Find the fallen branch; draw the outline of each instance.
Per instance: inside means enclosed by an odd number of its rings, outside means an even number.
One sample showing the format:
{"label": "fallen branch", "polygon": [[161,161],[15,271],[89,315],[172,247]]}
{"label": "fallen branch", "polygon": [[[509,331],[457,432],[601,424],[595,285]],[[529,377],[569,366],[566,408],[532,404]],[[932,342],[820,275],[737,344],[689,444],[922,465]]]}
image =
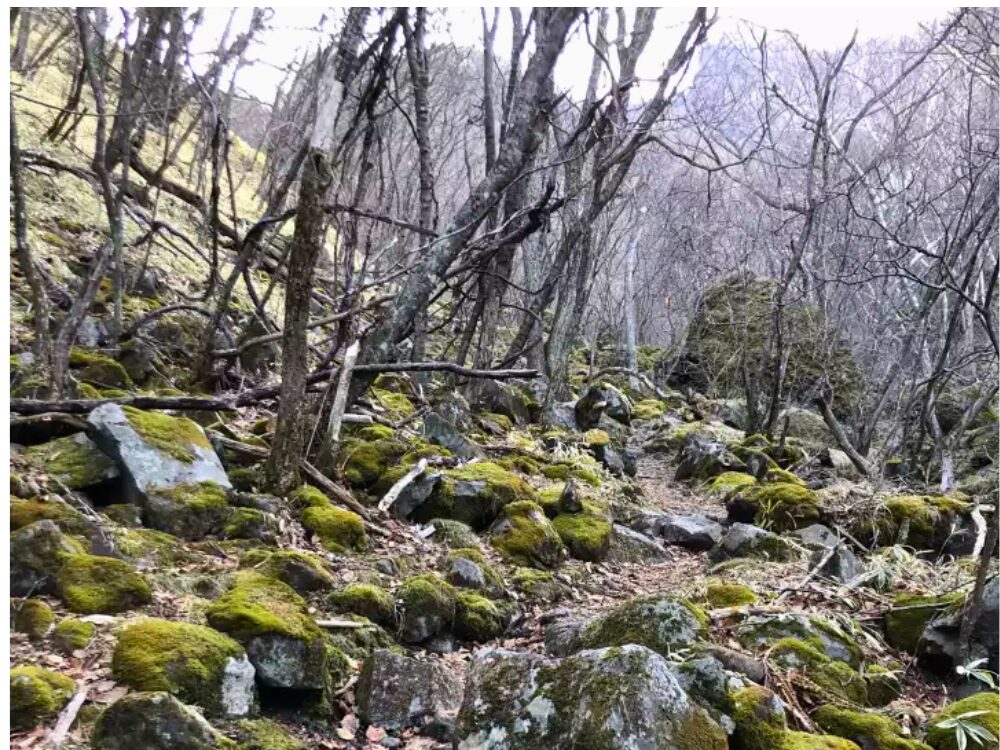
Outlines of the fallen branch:
{"label": "fallen branch", "polygon": [[383,512],[388,510],[396,501],[404,489],[426,470],[428,464],[426,458],[421,458],[415,466],[395,483],[380,501],[377,507],[379,511]]}
{"label": "fallen branch", "polygon": [[59,748],[63,743],[79,712],[89,693],[89,687],[83,687],[76,692],[69,703],[65,707],[60,714],[56,724],[48,738],[49,744],[52,748]]}

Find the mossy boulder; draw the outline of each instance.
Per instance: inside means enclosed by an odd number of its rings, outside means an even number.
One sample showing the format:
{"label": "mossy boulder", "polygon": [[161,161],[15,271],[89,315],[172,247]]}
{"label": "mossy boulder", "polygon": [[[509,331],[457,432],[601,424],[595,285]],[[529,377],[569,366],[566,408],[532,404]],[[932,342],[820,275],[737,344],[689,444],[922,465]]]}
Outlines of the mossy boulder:
{"label": "mossy boulder", "polygon": [[228,504],[226,489],[214,482],[208,481],[197,483],[186,483],[148,490],[142,504],[145,523],[152,528],[189,540],[197,540],[209,535],[223,532],[232,511]]}
{"label": "mossy boulder", "polygon": [[74,347],[70,353],[69,362],[72,373],[79,380],[101,388],[131,388],[133,384],[132,380],[125,369],[121,364],[110,357],[96,352]]}
{"label": "mossy boulder", "polygon": [[238,573],[231,588],[206,609],[206,618],[210,626],[229,635],[245,646],[249,659],[257,671],[257,679],[267,686],[282,688],[321,690],[327,686],[327,651],[322,632],[308,612],[306,602],[292,589],[282,582],[253,571],[244,570]]}
{"label": "mossy boulder", "polygon": [[818,498],[815,492],[798,483],[781,481],[755,484],[741,488],[729,499],[726,505],[731,521],[743,523],[752,523],[779,531],[801,528],[820,521],[821,511]]}
{"label": "mossy boulder", "polygon": [[996,692],[991,691],[978,693],[952,703],[931,717],[927,724],[926,741],[934,750],[960,750],[954,727],[948,726],[951,721],[963,717],[964,721],[977,724],[992,735],[992,739],[984,739],[976,747],[982,750],[997,750],[998,746],[997,738],[1000,734],[998,714],[1000,714],[1000,698]]}
{"label": "mossy boulder", "polygon": [[664,658],[642,646],[629,644],[621,647],[586,651],[557,661],[532,654],[490,649],[475,654],[466,683],[466,698],[458,717],[455,746],[473,748],[501,746],[510,750],[533,750],[540,747],[615,750],[622,748],[675,748],[707,750],[727,750],[726,733],[700,708],[689,699]]}
{"label": "mossy boulder", "polygon": [[662,428],[658,432],[646,445],[647,450],[672,452],[678,449],[688,436],[695,435],[711,442],[717,442],[726,444],[742,440],[744,433],[721,422],[709,421],[696,421],[688,423],[668,425]]}
{"label": "mossy boulder", "polygon": [[241,645],[231,638],[211,628],[184,622],[151,619],[137,622],[126,627],[119,635],[112,661],[114,679],[136,691],[165,691],[188,703],[198,705],[210,714],[226,716],[246,716],[254,706],[254,671]]}
{"label": "mossy boulder", "polygon": [[248,539],[257,540],[267,543],[273,543],[276,537],[277,525],[273,516],[256,508],[241,508],[233,508],[227,517],[223,527],[223,536],[227,539]]}
{"label": "mossy boulder", "polygon": [[307,750],[306,745],[297,739],[280,725],[268,719],[249,719],[238,722],[234,728],[234,736],[239,744],[239,750]]}
{"label": "mossy boulder", "polygon": [[289,503],[292,508],[299,511],[312,507],[326,507],[330,505],[330,500],[321,490],[311,485],[306,484],[298,487],[289,497]]}
{"label": "mossy boulder", "polygon": [[336,552],[363,551],[367,546],[367,537],[363,520],[359,515],[351,511],[331,505],[307,507],[301,514],[302,525],[315,536],[326,549]]}
{"label": "mossy boulder", "polygon": [[36,666],[21,666],[10,669],[10,706],[11,728],[15,730],[27,730],[55,717],[69,701],[75,692],[76,685],[73,679],[59,673]]}
{"label": "mossy boulder", "polygon": [[36,599],[28,599],[19,601],[12,601],[11,606],[14,631],[28,635],[30,639],[37,640],[43,638],[50,630],[55,617],[52,608],[43,601]]}
{"label": "mossy boulder", "polygon": [[490,531],[490,544],[507,560],[515,564],[543,568],[555,567],[561,560],[564,550],[562,541],[552,524],[538,505],[530,501],[518,501],[506,505],[503,510],[503,515],[493,526]]}
{"label": "mossy boulder", "polygon": [[438,518],[430,520],[430,524],[435,530],[433,539],[449,548],[475,548],[479,543],[479,538],[471,527],[464,523],[450,519]]}
{"label": "mossy boulder", "polygon": [[65,618],[56,624],[52,632],[52,640],[56,647],[65,654],[70,654],[76,651],[84,649],[90,644],[96,632],[96,626],[92,623],[77,618]]}
{"label": "mossy boulder", "polygon": [[395,604],[393,598],[387,591],[376,585],[364,583],[353,583],[330,595],[328,602],[335,611],[360,615],[378,624],[388,628],[394,628],[396,624],[396,617]]}
{"label": "mossy boulder", "polygon": [[929,746],[923,743],[907,737],[900,726],[890,719],[879,714],[848,709],[831,704],[820,706],[812,716],[820,727],[831,734],[853,741],[865,750],[929,750]]}
{"label": "mossy boulder", "polygon": [[623,646],[627,644],[639,644],[666,656],[682,648],[689,648],[707,636],[709,620],[706,614],[696,605],[686,600],[670,596],[656,595],[636,598],[593,620],[580,633],[572,650]]}
{"label": "mossy boulder", "polygon": [[552,525],[572,557],[586,561],[597,562],[603,559],[609,551],[612,532],[612,523],[602,515],[583,512],[570,514],[562,514],[553,519]]}
{"label": "mossy boulder", "polygon": [[887,642],[894,647],[916,656],[926,625],[948,610],[961,605],[965,598],[959,591],[951,594],[941,595],[923,595],[907,593],[898,594],[894,599],[892,607],[885,613],[884,623]]}
{"label": "mossy boulder", "polygon": [[816,651],[835,661],[842,661],[856,668],[861,663],[861,651],[857,644],[858,636],[847,632],[833,621],[819,616],[795,613],[781,613],[772,615],[756,615],[748,619],[734,631],[737,639],[746,646],[752,648],[764,648],[786,638],[798,639]]}
{"label": "mossy boulder", "polygon": [[393,731],[430,724],[444,728],[454,722],[454,717],[462,703],[462,679],[441,660],[431,661],[414,659],[385,649],[378,649],[365,658],[356,690],[359,714],[363,722]]}
{"label": "mossy boulder", "polygon": [[251,569],[266,576],[282,581],[301,595],[330,588],[334,585],[334,578],[326,569],[319,557],[311,553],[284,549],[275,550],[255,549],[249,551],[242,556],[240,562],[241,567]]}
{"label": "mossy boulder", "polygon": [[399,604],[400,636],[403,641],[409,643],[418,643],[438,634],[449,630],[454,621],[456,604],[456,593],[453,587],[435,574],[423,574],[407,578],[396,594]]}
{"label": "mossy boulder", "polygon": [[41,520],[30,524],[12,533],[10,537],[10,584],[11,594],[18,596],[26,596],[36,593],[44,593],[53,591],[55,586],[55,577],[67,556],[84,552],[82,545],[73,538],[63,534],[52,520]]}
{"label": "mossy boulder", "polygon": [[801,683],[804,690],[823,700],[836,700],[847,701],[856,705],[867,705],[869,700],[867,682],[862,675],[843,662],[831,660],[826,654],[797,638],[783,638],[775,643],[770,650],[770,658],[773,663],[808,678]]}
{"label": "mossy boulder", "polygon": [[454,635],[463,640],[477,642],[486,642],[500,637],[503,633],[503,619],[501,611],[493,601],[479,594],[465,590],[457,590],[455,594],[455,614],[453,626]]}
{"label": "mossy boulder", "polygon": [[820,735],[788,730],[784,708],[777,696],[765,687],[751,686],[737,691],[732,695],[733,710],[732,717],[735,723],[735,730],[730,744],[739,750],[861,750],[853,741],[831,735]]}
{"label": "mossy boulder", "polygon": [[641,421],[654,420],[663,416],[667,408],[667,404],[657,399],[645,399],[635,403],[632,408],[631,417],[633,421]]}
{"label": "mossy boulder", "polygon": [[515,588],[523,594],[533,599],[545,602],[553,602],[559,599],[563,593],[563,587],[550,572],[527,567],[519,567],[514,570],[509,579]]}
{"label": "mossy boulder", "polygon": [[434,518],[445,518],[464,522],[476,530],[484,530],[495,520],[505,506],[514,502],[535,500],[535,492],[525,481],[516,474],[493,462],[483,461],[468,464],[442,472],[441,478],[428,500],[418,507],[413,515],[414,519],[421,522],[427,522]]}
{"label": "mossy boulder", "polygon": [[377,387],[373,387],[371,390],[372,401],[387,410],[389,418],[395,421],[412,415],[415,410],[415,408],[411,400],[404,394]]}
{"label": "mossy boulder", "polygon": [[238,750],[237,744],[216,731],[198,711],[185,705],[167,692],[137,692],[124,696],[106,709],[97,720],[91,739],[92,750],[183,750]]}
{"label": "mossy boulder", "polygon": [[343,439],[337,458],[337,463],[343,473],[344,478],[352,487],[362,489],[372,487],[386,474],[400,463],[411,448],[406,442],[389,437],[371,440],[355,438]]}
{"label": "mossy boulder", "polygon": [[706,490],[712,494],[727,497],[749,486],[755,485],[757,481],[754,476],[742,472],[734,471],[727,471],[719,474],[712,478],[706,486]]}
{"label": "mossy boulder", "polygon": [[69,555],[59,570],[56,579],[57,593],[70,611],[85,614],[105,613],[110,614],[127,611],[152,602],[152,590],[145,577],[129,564],[119,559],[85,554]]}
{"label": "mossy boulder", "polygon": [[885,546],[896,544],[905,544],[919,551],[941,551],[947,543],[949,548],[968,554],[974,533],[970,515],[971,505],[965,500],[957,497],[944,495],[892,495],[881,498],[880,508],[853,519],[850,527],[851,533],[864,543]]}
{"label": "mossy boulder", "polygon": [[25,455],[30,462],[70,489],[80,489],[97,486],[115,480],[119,475],[118,467],[85,433],[81,432],[70,436],[57,439],[44,444],[30,447],[25,451]]}
{"label": "mossy boulder", "polygon": [[707,586],[706,595],[706,601],[711,608],[724,608],[755,604],[757,600],[757,596],[751,588],[741,584],[717,582],[712,582]]}
{"label": "mossy boulder", "polygon": [[711,550],[710,557],[717,562],[727,561],[733,558],[756,558],[774,561],[784,561],[795,557],[795,549],[789,541],[779,535],[756,526],[738,522],[731,525],[718,544]]}

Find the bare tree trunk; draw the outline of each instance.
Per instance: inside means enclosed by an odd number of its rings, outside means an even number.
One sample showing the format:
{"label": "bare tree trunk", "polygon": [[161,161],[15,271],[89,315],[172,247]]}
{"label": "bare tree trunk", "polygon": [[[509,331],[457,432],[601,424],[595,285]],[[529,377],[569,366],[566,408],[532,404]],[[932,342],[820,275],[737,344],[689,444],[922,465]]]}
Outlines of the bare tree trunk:
{"label": "bare tree trunk", "polygon": [[[625,351],[624,366],[633,371],[638,371],[635,278],[639,243],[641,238],[641,226],[634,239],[628,243],[625,264],[624,333]],[[630,376],[630,383],[634,389],[638,387],[638,381],[634,376]]]}

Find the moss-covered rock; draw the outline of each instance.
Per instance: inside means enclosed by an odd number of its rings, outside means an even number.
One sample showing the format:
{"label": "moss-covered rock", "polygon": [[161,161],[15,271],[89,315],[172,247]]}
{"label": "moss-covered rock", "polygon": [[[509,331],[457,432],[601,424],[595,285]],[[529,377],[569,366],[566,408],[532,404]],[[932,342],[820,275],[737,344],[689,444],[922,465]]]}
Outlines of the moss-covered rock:
{"label": "moss-covered rock", "polygon": [[74,680],[56,672],[34,666],[20,666],[10,670],[10,706],[11,728],[15,730],[23,730],[32,728],[49,719],[54,718],[70,699],[75,691],[76,686]]}
{"label": "moss-covered rock", "polygon": [[954,535],[955,527],[969,524],[968,517],[971,507],[967,501],[953,496],[929,495],[896,495],[883,498],[881,506],[875,513],[868,513],[854,520],[850,531],[863,542],[883,546],[903,543],[918,550],[940,550]]}
{"label": "moss-covered rock", "polygon": [[660,417],[665,413],[667,406],[664,402],[657,399],[644,399],[634,404],[632,408],[631,418],[636,421],[654,420]]}
{"label": "moss-covered rock", "polygon": [[941,595],[922,595],[907,593],[898,594],[894,599],[892,608],[887,611],[884,619],[886,640],[891,646],[911,654],[916,654],[926,625],[942,613],[964,601],[964,597],[959,591],[951,594]]}
{"label": "moss-covered rock", "polygon": [[101,508],[101,512],[116,524],[129,528],[139,528],[142,524],[142,513],[139,507],[130,503],[115,503]]}
{"label": "moss-covered rock", "polygon": [[195,448],[211,450],[211,445],[201,427],[192,420],[182,417],[176,417],[156,412],[142,410],[125,405],[122,409],[130,425],[146,444],[184,463],[191,463],[198,457]]}
{"label": "moss-covered rock", "polygon": [[328,497],[319,489],[311,485],[305,484],[297,488],[288,498],[291,507],[296,510],[302,510],[312,507],[326,507],[331,504]]}
{"label": "moss-covered rock", "polygon": [[707,421],[696,421],[691,423],[669,425],[662,429],[646,446],[648,450],[657,451],[674,451],[691,435],[696,435],[710,441],[723,443],[738,442],[745,436],[742,431],[729,427],[721,422]]}
{"label": "moss-covered rock", "polygon": [[806,681],[801,681],[803,687],[807,692],[818,694],[818,698],[826,700],[844,700],[856,705],[866,705],[868,701],[867,683],[863,676],[843,662],[831,660],[826,654],[797,638],[783,638],[775,643],[770,649],[770,658],[776,664],[806,677]]}
{"label": "moss-covered rock", "polygon": [[666,656],[681,648],[688,648],[707,635],[709,622],[707,615],[696,605],[686,600],[668,596],[649,596],[636,598],[593,620],[580,634],[575,645],[579,649],[613,647],[628,644],[639,644]]}
{"label": "moss-covered rock", "polygon": [[109,356],[75,347],[70,352],[69,364],[74,375],[77,379],[95,386],[106,388],[133,388],[132,380],[123,366]]}
{"label": "moss-covered rock", "polygon": [[89,439],[83,432],[28,448],[24,454],[30,462],[71,489],[79,489],[95,486],[115,479],[120,475],[116,464]]}
{"label": "moss-covered rock", "polygon": [[13,625],[16,632],[25,634],[35,640],[43,638],[49,631],[54,620],[54,614],[52,608],[43,601],[36,599],[28,599],[19,601],[12,601],[11,606],[13,618]]}
{"label": "moss-covered rock", "polygon": [[819,706],[813,717],[818,725],[826,731],[834,735],[853,741],[866,750],[929,750],[928,746],[905,736],[902,729],[897,723],[886,717],[878,714],[853,710],[832,705]]}
{"label": "moss-covered rock", "polygon": [[926,742],[936,750],[956,750],[960,748],[954,727],[949,726],[950,721],[963,717],[964,721],[977,724],[992,735],[992,740],[985,739],[979,744],[969,743],[968,747],[974,746],[983,750],[997,750],[998,746],[997,738],[1000,734],[1000,717],[1000,698],[995,691],[978,693],[950,704],[930,718],[927,725]]}
{"label": "moss-covered rock", "polygon": [[412,415],[415,410],[413,403],[406,395],[375,387],[371,389],[372,397],[374,402],[379,404],[388,412],[391,419],[398,420]]}
{"label": "moss-covered rock", "polygon": [[545,602],[555,602],[562,594],[562,587],[550,572],[524,567],[517,567],[510,576],[511,583],[521,592],[528,597]]}
{"label": "moss-covered rock", "polygon": [[453,630],[456,637],[463,640],[478,642],[485,642],[500,637],[503,632],[503,625],[501,612],[495,603],[485,597],[467,590],[457,590],[455,598],[456,603]]}
{"label": "moss-covered rock", "polygon": [[454,621],[456,605],[456,592],[452,586],[434,574],[423,574],[406,579],[396,594],[400,604],[400,636],[403,641],[409,643],[418,643],[449,629]]}
{"label": "moss-covered rock", "polygon": [[231,510],[228,504],[226,490],[215,482],[208,481],[197,483],[186,483],[148,490],[143,503],[144,518],[147,525],[153,528],[185,539],[196,540],[223,530]]}
{"label": "moss-covered rock", "polygon": [[257,549],[249,551],[242,556],[240,562],[241,567],[250,568],[266,576],[282,581],[300,594],[306,594],[316,591],[331,588],[334,584],[334,578],[326,569],[318,556],[310,553],[286,549],[274,550]]}
{"label": "moss-covered rock", "polygon": [[241,508],[233,508],[228,516],[223,528],[223,535],[228,539],[253,539],[268,542],[275,540],[276,525],[270,515],[256,508]]}
{"label": "moss-covered rock", "polygon": [[612,531],[612,523],[605,516],[589,513],[576,513],[572,514],[562,514],[553,519],[552,525],[569,551],[570,555],[577,559],[594,562],[602,560],[608,553]]}
{"label": "moss-covered rock", "polygon": [[336,612],[357,614],[387,628],[394,628],[396,624],[395,604],[393,598],[387,591],[376,585],[364,583],[353,583],[330,595],[328,602]]}
{"label": "moss-covered rock", "polygon": [[124,528],[112,530],[116,551],[131,562],[153,565],[192,562],[199,558],[192,550],[185,546],[174,536],[165,532],[142,528],[131,529]]}
{"label": "moss-covered rock", "polygon": [[782,613],[773,615],[761,615],[748,618],[734,633],[740,642],[749,647],[763,648],[787,638],[797,639],[832,660],[845,662],[856,668],[861,663],[861,651],[857,644],[857,636],[849,634],[833,621],[819,616],[794,613]]}
{"label": "moss-covered rock", "polygon": [[329,687],[331,676],[328,671],[332,664],[322,632],[308,612],[306,602],[292,589],[284,583],[254,571],[245,570],[238,573],[232,587],[206,609],[206,618],[210,626],[227,634],[245,646],[250,660],[257,671],[257,679],[264,684],[273,687],[297,689],[324,690]]}
{"label": "moss-covered rock", "polygon": [[152,590],[146,579],[129,564],[119,559],[85,554],[67,556],[56,577],[57,592],[70,611],[87,614],[102,613],[118,613],[148,604],[152,599]]}
{"label": "moss-covered rock", "polygon": [[733,471],[727,471],[719,474],[710,480],[706,486],[707,491],[712,494],[720,495],[727,497],[744,488],[753,485],[757,482],[756,478],[746,473]]}
{"label": "moss-covered rock", "polygon": [[139,693],[128,694],[115,702],[102,713],[95,724],[91,742],[92,750],[182,750],[238,750],[238,746],[215,730],[198,711],[185,705],[167,692]]}
{"label": "moss-covered rock", "polygon": [[750,587],[741,584],[713,582],[707,586],[706,595],[706,600],[711,608],[723,608],[754,604],[757,600],[757,596]]}
{"label": "moss-covered rock", "polygon": [[57,623],[52,633],[53,642],[59,650],[66,654],[70,654],[76,651],[84,649],[89,645],[96,632],[96,626],[92,623],[76,618],[66,618]]}
{"label": "moss-covered rock", "polygon": [[363,489],[371,487],[392,469],[400,464],[411,448],[406,442],[392,438],[382,438],[371,440],[348,438],[342,441],[338,456],[338,466],[342,468],[344,479],[353,487]]}
{"label": "moss-covered rock", "polygon": [[535,491],[520,477],[494,462],[483,461],[468,464],[442,472],[442,476],[429,499],[418,508],[414,514],[416,520],[426,522],[434,518],[444,518],[461,521],[478,530],[488,527],[507,504],[520,501],[534,501]]}
{"label": "moss-covered rock", "polygon": [[115,679],[134,690],[145,691],[164,691],[174,695],[185,702],[198,705],[211,714],[230,716],[244,716],[251,710],[254,700],[253,669],[239,643],[214,629],[189,623],[160,620],[143,620],[130,625],[120,633],[113,655],[112,668]]}
{"label": "moss-covered rock", "polygon": [[553,567],[559,563],[563,554],[563,544],[558,534],[540,507],[532,501],[518,501],[506,505],[503,510],[503,516],[491,529],[490,543],[507,560],[516,564],[544,568]]}
{"label": "moss-covered rock", "polygon": [[307,507],[301,514],[302,524],[307,530],[315,535],[326,549],[336,552],[363,551],[367,546],[367,538],[363,519],[354,512],[331,505]]}
{"label": "moss-covered rock", "polygon": [[307,750],[306,745],[298,740],[277,723],[268,719],[251,719],[238,722],[235,727],[234,735],[239,745],[239,750]]}
{"label": "moss-covered rock", "polygon": [[10,537],[10,586],[12,595],[26,596],[36,593],[44,593],[54,589],[55,576],[67,556],[84,552],[82,545],[73,538],[63,534],[52,520],[41,520],[30,524],[12,533]]}
{"label": "moss-covered rock", "polygon": [[818,735],[788,730],[784,709],[777,697],[768,688],[753,686],[736,691],[732,696],[733,708],[732,716],[736,727],[732,739],[732,746],[741,750],[861,750],[854,742],[830,735]]}
{"label": "moss-covered rock", "polygon": [[744,523],[753,523],[759,526],[780,530],[795,529],[810,525],[819,521],[821,514],[818,497],[815,492],[798,483],[781,481],[756,484],[742,488],[726,502],[731,520]]}
{"label": "moss-covered rock", "polygon": [[464,523],[450,519],[439,518],[431,520],[430,524],[435,528],[433,539],[449,548],[467,548],[476,547],[479,543],[479,538],[470,526]]}

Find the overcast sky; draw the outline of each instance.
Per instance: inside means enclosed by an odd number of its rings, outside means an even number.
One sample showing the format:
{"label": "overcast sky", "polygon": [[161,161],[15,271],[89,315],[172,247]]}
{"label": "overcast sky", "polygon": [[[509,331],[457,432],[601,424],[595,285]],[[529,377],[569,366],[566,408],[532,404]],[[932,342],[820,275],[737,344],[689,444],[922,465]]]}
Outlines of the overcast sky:
{"label": "overcast sky", "polygon": [[[710,41],[736,33],[742,20],[774,30],[787,29],[795,33],[809,48],[824,49],[843,47],[857,27],[859,40],[908,36],[919,32],[920,26],[944,18],[952,5],[923,8],[748,8],[719,10],[719,20],[711,31]],[[277,8],[270,28],[252,49],[249,57],[255,64],[241,72],[237,84],[242,91],[265,101],[271,100],[283,76],[282,69],[326,38],[319,28],[324,9],[320,7]],[[656,31],[638,72],[641,77],[655,77],[674,48],[693,10],[664,7],[657,16]],[[481,20],[479,8],[448,8],[443,15],[433,18],[429,41],[450,40],[459,45],[478,46],[481,42]],[[578,30],[561,58],[556,71],[557,84],[574,89],[584,86],[591,58],[585,34]],[[230,8],[207,8],[205,20],[195,40],[195,49],[207,51],[215,49],[230,14]],[[497,52],[501,56],[509,45],[509,15],[504,9],[497,37]],[[239,8],[234,21],[234,33],[245,30],[249,23],[250,8]]]}

